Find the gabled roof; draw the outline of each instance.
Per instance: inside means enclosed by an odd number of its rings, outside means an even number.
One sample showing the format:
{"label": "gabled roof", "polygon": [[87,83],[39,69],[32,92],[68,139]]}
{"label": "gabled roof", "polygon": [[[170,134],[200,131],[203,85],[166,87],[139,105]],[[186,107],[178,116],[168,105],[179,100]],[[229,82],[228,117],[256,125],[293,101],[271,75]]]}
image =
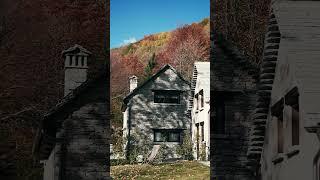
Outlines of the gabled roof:
{"label": "gabled roof", "polygon": [[[105,66],[96,77],[88,80],[83,83],[63,98],[50,110],[46,114],[40,122],[40,125],[37,132],[33,145],[32,153],[34,157],[38,156],[41,158],[47,158],[50,154],[52,149],[54,148],[57,129],[60,128],[64,120],[71,114],[84,104],[87,103],[82,99],[87,97],[82,95],[92,88],[96,87],[96,85],[107,79],[107,71]],[[43,147],[40,146],[45,146]]]}
{"label": "gabled roof", "polygon": [[62,54],[63,56],[68,53],[75,53],[73,52],[88,54],[86,55],[91,55],[92,53],[83,47],[77,44],[75,44],[75,45],[71,47],[66,50],[62,51]]}
{"label": "gabled roof", "polygon": [[177,74],[179,78],[180,78],[188,84],[190,85],[190,82],[189,82],[183,78],[180,74],[180,73],[177,72],[176,69],[171,66],[172,65],[167,64],[161,68],[158,72],[151,77],[136,88],[132,91],[125,97],[123,101],[125,105],[129,100],[129,99],[133,97],[139,90],[151,81],[155,80],[158,77],[164,72],[169,69],[170,69]]}
{"label": "gabled roof", "polygon": [[[244,52],[239,50],[233,43],[229,41],[221,34],[217,32],[215,32],[214,44],[214,48],[211,49],[214,51],[216,50],[214,49],[221,49],[225,55],[226,55],[233,59],[238,63],[243,65],[246,66],[253,71],[253,74],[257,74],[258,73],[260,69],[259,65],[253,62],[249,57],[244,54]],[[215,56],[215,53],[212,54]]]}

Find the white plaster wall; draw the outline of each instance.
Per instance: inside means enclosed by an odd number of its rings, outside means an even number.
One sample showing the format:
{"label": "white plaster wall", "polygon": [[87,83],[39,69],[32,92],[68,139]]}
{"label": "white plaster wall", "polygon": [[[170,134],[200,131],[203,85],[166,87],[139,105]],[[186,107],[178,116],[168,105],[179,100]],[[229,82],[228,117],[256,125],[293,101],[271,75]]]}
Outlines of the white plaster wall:
{"label": "white plaster wall", "polygon": [[[276,128],[274,120],[273,122],[269,111],[264,149],[261,161],[262,165],[262,174],[263,180],[313,180],[313,161],[320,148],[319,141],[315,134],[309,133],[304,128],[309,120],[308,113],[320,113],[320,107],[319,102],[320,98],[320,54],[319,50],[320,40],[320,2],[306,2],[282,1],[277,2],[273,5],[276,17],[278,19],[281,35],[281,39],[274,84],[272,91],[270,107],[283,97],[289,91],[294,87],[298,87],[299,94],[300,122],[300,145],[293,147],[289,145],[285,147],[283,155],[284,160],[277,164],[272,163],[272,159],[277,156],[276,150]],[[299,150],[299,153],[290,158],[286,154],[294,149]],[[285,142],[288,143],[290,134],[288,126],[286,130]]]}
{"label": "white plaster wall", "polygon": [[44,167],[43,180],[54,180],[54,174],[55,170],[54,172],[55,162],[55,158],[54,154],[55,154],[54,150],[53,150],[50,155],[48,159],[44,161]]}
{"label": "white plaster wall", "polygon": [[[200,110],[196,110],[196,100],[193,96],[192,98],[194,98],[194,105],[192,111],[192,138],[194,142],[194,155],[195,159],[197,157],[196,146],[196,123],[200,123],[203,122],[204,124],[204,141],[200,144],[205,143],[206,145],[206,155],[208,155],[210,151],[210,62],[197,62],[196,61],[195,66],[197,69],[198,73],[197,77],[195,90],[194,94],[198,94],[200,92],[199,91],[203,90],[204,102],[204,107],[199,109]],[[200,125],[199,127],[199,133],[200,137],[202,136],[201,131]]]}

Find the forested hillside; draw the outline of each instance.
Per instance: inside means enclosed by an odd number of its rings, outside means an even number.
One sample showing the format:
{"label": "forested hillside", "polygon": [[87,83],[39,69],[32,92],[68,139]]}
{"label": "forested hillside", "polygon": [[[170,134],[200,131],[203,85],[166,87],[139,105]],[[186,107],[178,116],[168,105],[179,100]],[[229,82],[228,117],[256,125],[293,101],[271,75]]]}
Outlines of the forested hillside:
{"label": "forested hillside", "polygon": [[270,0],[261,0],[257,1],[247,0],[226,0],[222,1],[212,1],[211,6],[211,10],[213,29],[220,34],[223,34],[224,38],[230,41],[242,51],[252,61],[257,64],[260,64],[262,57],[263,46],[266,29],[267,22],[269,14]]}
{"label": "forested hillside", "polygon": [[[112,106],[111,116],[112,120],[112,127],[120,129],[122,126],[122,118],[121,105],[123,99],[129,91],[129,84],[128,77],[132,75],[138,75],[138,81],[140,84],[166,64],[170,64],[178,70],[186,79],[190,80],[191,78],[193,67],[193,62],[198,61],[209,61],[210,45],[210,40],[209,36],[210,30],[210,25],[208,17],[200,22],[182,26],[172,31],[149,35],[146,36],[138,42],[130,44],[117,48],[111,50],[111,84]],[[120,130],[118,135],[121,135]]]}

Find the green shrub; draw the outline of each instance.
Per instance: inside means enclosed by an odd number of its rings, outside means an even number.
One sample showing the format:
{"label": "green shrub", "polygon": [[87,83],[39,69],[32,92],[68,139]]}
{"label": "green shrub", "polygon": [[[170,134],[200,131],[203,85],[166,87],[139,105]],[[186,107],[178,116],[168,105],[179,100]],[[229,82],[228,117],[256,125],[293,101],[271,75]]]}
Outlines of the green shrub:
{"label": "green shrub", "polygon": [[200,154],[200,160],[205,161],[206,159],[206,145],[204,144],[201,145]]}
{"label": "green shrub", "polygon": [[111,166],[123,165],[128,164],[128,161],[125,159],[111,159],[110,163],[111,161]]}
{"label": "green shrub", "polygon": [[167,151],[169,147],[165,144],[161,144],[158,152],[153,162],[154,163],[160,163],[164,161],[166,159],[167,155]]}
{"label": "green shrub", "polygon": [[[133,164],[137,163],[137,159],[139,155],[143,155],[142,160],[144,162],[146,162],[147,159],[149,154],[150,153],[152,148],[152,144],[148,138],[143,135],[132,134],[129,138],[128,144],[127,159],[129,164]],[[138,139],[143,139],[143,141],[139,141]]]}
{"label": "green shrub", "polygon": [[184,131],[183,136],[183,141],[181,145],[176,148],[176,153],[182,157],[183,159],[188,160],[192,160],[194,159],[193,154],[193,146],[190,133],[189,131]]}

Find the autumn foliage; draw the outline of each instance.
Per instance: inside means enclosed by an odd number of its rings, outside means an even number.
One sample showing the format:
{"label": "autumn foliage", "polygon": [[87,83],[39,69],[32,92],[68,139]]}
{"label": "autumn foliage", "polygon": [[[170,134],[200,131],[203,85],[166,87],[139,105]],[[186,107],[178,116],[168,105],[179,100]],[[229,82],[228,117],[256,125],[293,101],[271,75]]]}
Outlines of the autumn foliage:
{"label": "autumn foliage", "polygon": [[241,0],[231,1],[212,1],[211,8],[211,12],[213,23],[212,21],[213,26],[212,29],[217,32],[223,35],[226,39],[230,41],[240,49],[245,55],[251,59],[253,63],[260,64],[262,58],[262,54],[267,22],[268,19],[271,2],[270,0],[263,0],[255,1]]}

